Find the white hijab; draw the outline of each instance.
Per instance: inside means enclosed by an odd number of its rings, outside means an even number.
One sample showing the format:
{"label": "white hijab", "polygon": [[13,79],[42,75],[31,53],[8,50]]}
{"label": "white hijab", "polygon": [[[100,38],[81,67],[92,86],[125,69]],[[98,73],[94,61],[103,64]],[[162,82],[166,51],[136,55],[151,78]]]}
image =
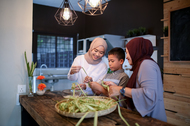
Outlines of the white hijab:
{"label": "white hijab", "polygon": [[107,49],[107,45],[106,41],[102,38],[98,38],[100,37],[96,38],[92,41],[92,42],[88,51],[84,56],[86,60],[89,64],[97,64],[101,62],[102,58],[101,58],[97,60],[93,60],[91,52],[94,48],[96,48],[100,46],[103,46],[104,48],[104,55]]}

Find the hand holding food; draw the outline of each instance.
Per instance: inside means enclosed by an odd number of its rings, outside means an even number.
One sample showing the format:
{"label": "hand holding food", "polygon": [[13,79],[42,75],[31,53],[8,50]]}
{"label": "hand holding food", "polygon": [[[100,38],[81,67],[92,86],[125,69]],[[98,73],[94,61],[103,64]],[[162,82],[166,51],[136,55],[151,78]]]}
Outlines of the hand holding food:
{"label": "hand holding food", "polygon": [[71,69],[70,74],[74,74],[79,72],[81,68],[81,66],[72,66]]}
{"label": "hand holding food", "polygon": [[109,86],[109,97],[119,96],[120,94],[120,89],[123,87],[119,86]]}
{"label": "hand holding food", "polygon": [[104,81],[104,84],[110,86],[117,86],[114,82],[108,81]]}
{"label": "hand holding food", "polygon": [[109,86],[107,84],[106,86],[103,80],[102,83],[101,83],[104,88],[109,92]]}
{"label": "hand holding food", "polygon": [[80,90],[79,86],[82,88],[81,89],[85,90],[86,89],[86,85],[84,84],[80,84],[78,85],[80,86],[76,85],[75,89],[78,90]]}
{"label": "hand holding food", "polygon": [[96,95],[100,95],[101,93],[101,91],[102,93],[104,89],[99,83],[95,82],[89,82],[89,84],[91,88]]}
{"label": "hand holding food", "polygon": [[88,83],[93,81],[92,77],[86,76],[84,80],[84,83]]}

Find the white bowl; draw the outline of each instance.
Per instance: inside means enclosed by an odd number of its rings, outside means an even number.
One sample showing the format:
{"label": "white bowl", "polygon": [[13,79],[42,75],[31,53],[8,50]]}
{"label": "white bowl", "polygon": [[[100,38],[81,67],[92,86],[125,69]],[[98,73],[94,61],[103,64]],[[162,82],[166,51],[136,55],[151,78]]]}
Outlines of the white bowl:
{"label": "white bowl", "polygon": [[45,92],[45,90],[38,90],[35,92],[39,95],[43,95]]}

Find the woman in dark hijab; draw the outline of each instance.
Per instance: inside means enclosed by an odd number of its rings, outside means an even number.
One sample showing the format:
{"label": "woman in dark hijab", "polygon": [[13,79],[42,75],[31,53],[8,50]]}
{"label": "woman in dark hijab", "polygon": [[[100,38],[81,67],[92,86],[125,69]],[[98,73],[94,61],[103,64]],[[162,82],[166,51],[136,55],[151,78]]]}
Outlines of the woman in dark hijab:
{"label": "woman in dark hijab", "polygon": [[127,55],[126,58],[132,67],[131,71],[133,71],[133,73],[128,82],[126,86],[127,87],[114,86],[110,86],[109,93],[110,97],[121,95],[125,100],[125,104],[122,103],[123,107],[125,107],[132,110],[136,110],[140,113],[142,117],[147,116],[149,116],[166,122],[167,121],[166,116],[163,98],[163,86],[162,82],[160,69],[156,62],[151,58],[151,56],[153,52],[153,48],[152,44],[149,40],[139,37],[133,39],[126,44],[126,51]]}

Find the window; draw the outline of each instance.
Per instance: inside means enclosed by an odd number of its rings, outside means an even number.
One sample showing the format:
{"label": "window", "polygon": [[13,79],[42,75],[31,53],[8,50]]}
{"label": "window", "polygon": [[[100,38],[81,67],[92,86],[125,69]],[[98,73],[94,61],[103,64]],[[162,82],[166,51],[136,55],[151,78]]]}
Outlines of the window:
{"label": "window", "polygon": [[48,68],[68,68],[72,65],[73,59],[73,37],[64,37],[60,36],[42,35],[38,34],[37,37],[37,52],[35,57],[36,57],[37,64],[37,68],[41,68],[40,67],[42,64],[46,64]]}

